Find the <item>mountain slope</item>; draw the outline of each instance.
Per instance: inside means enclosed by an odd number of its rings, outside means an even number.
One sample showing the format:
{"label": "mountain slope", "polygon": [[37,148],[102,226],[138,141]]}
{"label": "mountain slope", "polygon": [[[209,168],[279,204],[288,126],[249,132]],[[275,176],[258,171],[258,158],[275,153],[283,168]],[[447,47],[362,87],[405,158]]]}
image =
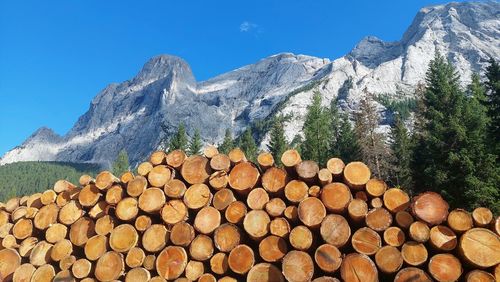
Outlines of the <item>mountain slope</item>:
{"label": "mountain slope", "polygon": [[87,162],[109,164],[124,147],[129,153],[132,163],[136,163],[157,147],[162,136],[160,124],[165,123],[172,134],[180,122],[184,122],[191,133],[195,127],[199,128],[207,143],[219,143],[226,128],[231,128],[238,135],[250,124],[277,112],[292,113],[294,117],[285,127],[287,136],[290,140],[301,130],[305,109],[309,102],[312,91],[317,90],[323,94],[325,103],[338,96],[342,107],[349,111],[355,110],[361,97],[367,93],[386,93],[390,95],[400,92],[410,96],[415,85],[423,82],[428,63],[437,51],[445,55],[454,64],[466,83],[472,72],[481,72],[490,56],[498,59],[500,55],[500,4],[496,2],[468,3],[464,2],[422,8],[399,42],[385,42],[374,37],[366,37],[348,54],[333,61],[314,57],[287,53],[272,56],[255,63],[202,82],[197,82],[188,64],[180,58],[166,55],[151,58],[134,78],[119,84],[110,84],[94,98],[88,110],[65,136],[58,136],[49,129],[44,128],[37,131],[21,145],[6,153],[1,160],[0,164],[30,160]]}

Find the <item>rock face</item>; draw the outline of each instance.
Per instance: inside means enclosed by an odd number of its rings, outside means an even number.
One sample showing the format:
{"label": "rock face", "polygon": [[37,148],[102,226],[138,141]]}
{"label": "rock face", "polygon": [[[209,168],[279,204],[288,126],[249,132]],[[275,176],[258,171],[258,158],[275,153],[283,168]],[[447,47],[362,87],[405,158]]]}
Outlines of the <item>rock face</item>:
{"label": "rock face", "polygon": [[[489,57],[500,59],[500,2],[479,2],[475,3],[453,3],[422,8],[399,42],[385,42],[375,37],[366,37],[348,54],[333,61],[314,57],[287,53],[275,55],[203,82],[197,82],[188,64],[180,58],[166,55],[157,56],[148,61],[134,78],[119,84],[110,84],[93,99],[89,109],[66,135],[60,137],[48,128],[40,128],[21,145],[6,153],[0,160],[0,164],[29,160],[87,162],[109,164],[121,149],[126,149],[133,164],[142,159],[159,145],[162,136],[161,123],[165,125],[171,135],[181,121],[185,123],[190,135],[197,126],[206,142],[217,143],[221,141],[226,128],[231,128],[236,136],[252,123],[278,113],[293,113],[293,119],[284,126],[289,140],[301,131],[305,111],[313,91],[321,91],[325,104],[337,96],[343,109],[351,112],[356,110],[359,100],[367,93],[395,95],[400,92],[410,96],[418,83],[423,83],[428,64],[437,51],[444,55],[456,66],[465,86],[473,72],[482,72]],[[265,136],[262,146],[268,141]]]}

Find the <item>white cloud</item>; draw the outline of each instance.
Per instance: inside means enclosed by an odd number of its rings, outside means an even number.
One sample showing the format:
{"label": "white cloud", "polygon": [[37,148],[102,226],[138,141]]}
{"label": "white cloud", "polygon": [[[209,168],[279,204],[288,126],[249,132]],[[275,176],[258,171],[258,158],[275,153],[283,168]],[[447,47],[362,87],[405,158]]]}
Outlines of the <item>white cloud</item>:
{"label": "white cloud", "polygon": [[248,32],[258,27],[258,25],[254,23],[247,21],[245,21],[240,24],[240,32]]}

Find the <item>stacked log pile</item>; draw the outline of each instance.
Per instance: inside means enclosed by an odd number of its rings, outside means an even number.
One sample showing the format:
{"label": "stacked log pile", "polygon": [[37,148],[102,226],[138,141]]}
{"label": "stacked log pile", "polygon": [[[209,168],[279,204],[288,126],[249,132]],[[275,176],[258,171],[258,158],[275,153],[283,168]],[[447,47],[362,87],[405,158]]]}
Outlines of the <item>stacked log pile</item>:
{"label": "stacked log pile", "polygon": [[12,199],[0,204],[0,281],[201,281],[317,281],[500,281],[500,221],[488,208],[478,208],[471,212],[460,209],[450,210],[445,200],[437,193],[427,192],[412,198],[402,189],[388,187],[384,181],[371,177],[370,169],[361,162],[345,163],[337,158],[330,159],[324,169],[313,161],[303,160],[296,150],[287,150],[281,158],[283,168],[277,167],[271,153],[259,154],[256,164],[248,161],[241,150],[235,148],[227,155],[219,153],[215,147],[207,147],[202,155],[189,156],[178,150],[168,153],[154,151],[149,160],[139,165],[136,173],[128,172],[118,176],[106,170],[95,176],[83,175],[77,185],[60,179],[50,191]]}

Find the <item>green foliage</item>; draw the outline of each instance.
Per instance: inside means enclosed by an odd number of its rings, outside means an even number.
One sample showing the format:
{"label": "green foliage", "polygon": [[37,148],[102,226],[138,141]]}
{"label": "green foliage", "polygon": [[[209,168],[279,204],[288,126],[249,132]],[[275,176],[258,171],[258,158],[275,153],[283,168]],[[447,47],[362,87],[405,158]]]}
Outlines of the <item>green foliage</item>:
{"label": "green foliage", "polygon": [[286,139],[284,129],[284,120],[282,116],[281,116],[274,119],[274,123],[272,128],[270,132],[270,141],[268,147],[268,149],[273,156],[276,163],[281,165],[281,158],[282,154],[286,151],[289,146]]}
{"label": "green foliage", "polygon": [[191,155],[196,155],[201,153],[202,146],[203,146],[201,138],[199,129],[197,128],[196,127],[194,134],[189,143],[188,149],[188,153]]}
{"label": "green foliage", "polygon": [[412,146],[412,144],[409,133],[405,125],[401,116],[397,113],[394,124],[391,127],[391,147],[393,155],[392,162],[393,160],[393,165],[392,182],[403,189],[411,192],[412,185],[411,170]]}
{"label": "green foliage", "polygon": [[303,131],[305,139],[301,146],[304,159],[317,161],[321,165],[325,165],[328,159],[328,155],[330,148],[330,144],[331,132],[329,111],[321,105],[322,100],[321,95],[318,91],[315,91],[312,98],[312,103],[307,107],[307,111],[304,122]]}
{"label": "green foliage", "polygon": [[332,101],[330,108],[332,135],[332,141],[330,149],[330,156],[334,156],[340,158],[346,162],[352,162],[350,161],[360,160],[360,147],[355,133],[352,127],[347,113],[340,113],[337,105],[336,101]]}
{"label": "green foliage", "polygon": [[395,95],[391,95],[385,94],[377,95],[374,99],[381,104],[388,110],[392,113],[398,113],[403,120],[408,119],[411,113],[416,110],[417,106],[417,100],[413,97],[406,97],[400,93],[399,95],[396,95],[397,99],[391,98]]}
{"label": "green foliage", "polygon": [[113,162],[112,167],[112,173],[118,177],[122,174],[130,169],[128,155],[125,149],[124,149],[119,152],[119,153],[115,161]]}
{"label": "green foliage", "polygon": [[83,174],[96,175],[101,168],[97,165],[93,164],[67,163],[59,162],[18,162],[11,164],[0,166],[0,201],[5,201],[13,197],[18,196],[30,195],[39,192],[52,188],[55,182],[60,179],[65,179],[77,185],[80,176]]}
{"label": "green foliage", "polygon": [[231,129],[227,128],[225,132],[225,136],[223,141],[219,147],[218,148],[219,151],[225,154],[228,154],[235,146],[232,134]]}
{"label": "green foliage", "polygon": [[253,137],[251,128],[249,127],[248,127],[243,134],[240,139],[239,146],[243,151],[248,159],[254,162],[255,162],[257,156],[258,150],[258,148]]}
{"label": "green foliage", "polygon": [[188,139],[184,123],[181,122],[176,133],[175,134],[170,140],[169,147],[168,145],[168,150],[171,151],[179,149],[186,151],[188,144]]}

